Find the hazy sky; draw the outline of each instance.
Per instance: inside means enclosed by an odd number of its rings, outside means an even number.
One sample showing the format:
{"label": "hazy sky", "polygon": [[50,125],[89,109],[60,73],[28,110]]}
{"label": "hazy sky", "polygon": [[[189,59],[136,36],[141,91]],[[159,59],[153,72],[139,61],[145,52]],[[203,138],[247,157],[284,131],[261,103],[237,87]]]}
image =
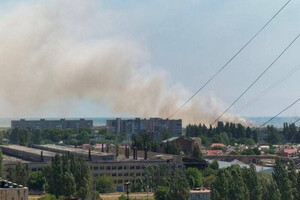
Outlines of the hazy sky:
{"label": "hazy sky", "polygon": [[[172,0],[133,1],[129,0],[107,1],[92,1],[96,6],[93,12],[105,14],[96,16],[93,22],[79,20],[78,27],[72,29],[73,33],[85,37],[96,38],[100,35],[110,35],[117,38],[124,38],[138,44],[146,53],[147,66],[151,68],[151,73],[157,70],[163,73],[169,88],[174,85],[185,88],[192,94],[233,55],[258,29],[264,25],[275,12],[284,4],[287,0],[227,0],[192,0],[188,1]],[[200,99],[211,95],[223,101],[225,105],[230,104],[275,58],[300,32],[300,1],[293,0],[276,18],[216,79],[196,96]],[[230,112],[245,116],[271,116],[276,114],[282,109],[300,97],[300,68],[294,68],[300,64],[300,38],[257,84],[232,108]],[[48,107],[44,106],[31,112],[17,113],[6,107],[12,106],[4,100],[0,101],[0,108],[5,111],[1,117],[54,117],[58,116],[77,117],[127,116],[131,113],[113,111],[106,103],[96,104],[88,99],[75,99],[69,104],[71,108],[62,113],[61,108],[53,106],[59,101]],[[275,82],[280,79],[292,69],[294,73],[276,87],[266,93],[251,104],[246,104]],[[18,1],[0,1],[0,11],[8,12]],[[295,106],[281,116],[300,116],[300,103]],[[42,3],[47,1],[31,1],[30,4]],[[74,12],[74,10],[66,8],[66,12]],[[80,34],[85,31],[89,34]],[[99,16],[102,17],[98,24]]]}

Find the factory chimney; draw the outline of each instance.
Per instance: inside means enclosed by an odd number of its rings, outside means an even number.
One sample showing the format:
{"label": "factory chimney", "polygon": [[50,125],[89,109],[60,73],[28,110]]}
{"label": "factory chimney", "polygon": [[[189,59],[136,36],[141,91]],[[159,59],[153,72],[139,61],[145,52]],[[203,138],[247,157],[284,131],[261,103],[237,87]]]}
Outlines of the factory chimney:
{"label": "factory chimney", "polygon": [[41,151],[41,162],[44,162],[43,153],[43,151]]}
{"label": "factory chimney", "polygon": [[88,156],[90,162],[92,160],[91,153],[91,149],[89,149],[89,151]]}
{"label": "factory chimney", "polygon": [[147,156],[148,150],[146,146],[144,149],[144,159],[147,160]]}
{"label": "factory chimney", "polygon": [[116,149],[116,155],[118,158],[119,154],[119,146],[117,144]]}

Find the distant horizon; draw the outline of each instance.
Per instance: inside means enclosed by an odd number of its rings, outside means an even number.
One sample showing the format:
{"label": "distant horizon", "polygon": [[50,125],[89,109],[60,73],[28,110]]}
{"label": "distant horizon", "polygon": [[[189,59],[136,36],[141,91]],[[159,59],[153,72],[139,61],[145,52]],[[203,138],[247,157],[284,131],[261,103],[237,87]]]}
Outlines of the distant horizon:
{"label": "distant horizon", "polygon": [[[31,120],[42,119],[80,119],[80,118],[93,120],[94,126],[101,126],[105,125],[106,121],[106,120],[111,119],[120,118],[127,119],[142,118],[140,117],[31,117],[25,118],[27,117],[22,117],[20,118],[0,118],[0,127],[5,128],[10,127],[11,120],[27,119]],[[292,117],[287,116],[283,116],[281,117],[277,117],[267,124],[270,125],[274,125],[274,126],[279,128],[283,127],[283,123],[291,123],[300,118],[300,116],[290,116]],[[272,117],[270,116],[267,116],[263,117],[243,117],[246,119],[256,124],[256,125],[260,125]],[[150,117],[153,118],[155,117]]]}

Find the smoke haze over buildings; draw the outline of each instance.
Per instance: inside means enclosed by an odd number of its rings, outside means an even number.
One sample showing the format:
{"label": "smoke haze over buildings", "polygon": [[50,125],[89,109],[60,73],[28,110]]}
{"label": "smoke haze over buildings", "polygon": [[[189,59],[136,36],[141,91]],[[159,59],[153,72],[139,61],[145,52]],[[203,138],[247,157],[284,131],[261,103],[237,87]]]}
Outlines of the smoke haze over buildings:
{"label": "smoke haze over buildings", "polygon": [[[102,12],[100,5],[93,1],[79,0],[58,0],[56,1],[48,1],[7,4],[5,12],[1,12],[0,25],[0,68],[1,72],[0,87],[1,103],[9,107],[2,111],[2,116],[11,116],[9,112],[18,113],[24,115],[29,111],[43,109],[47,103],[52,101],[56,102],[56,113],[67,115],[70,103],[73,99],[85,100],[106,105],[114,112],[141,117],[167,117],[183,103],[190,94],[186,89],[178,84],[172,87],[168,82],[167,72],[151,67],[151,58],[143,42],[117,34],[121,31],[109,20],[118,13]],[[206,96],[200,94],[174,117],[183,119],[184,123],[209,123],[213,121],[223,108],[223,103],[213,95]],[[228,113],[223,119],[225,121],[246,122],[237,115]]]}

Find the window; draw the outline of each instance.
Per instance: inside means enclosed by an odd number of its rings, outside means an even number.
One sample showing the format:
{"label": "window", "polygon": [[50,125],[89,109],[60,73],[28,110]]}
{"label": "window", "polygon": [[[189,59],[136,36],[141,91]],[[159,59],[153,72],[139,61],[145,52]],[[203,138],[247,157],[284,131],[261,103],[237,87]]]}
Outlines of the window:
{"label": "window", "polygon": [[130,166],[130,169],[134,169],[134,166]]}
{"label": "window", "polygon": [[104,169],[103,165],[101,168],[100,166],[100,170],[104,170]]}
{"label": "window", "polygon": [[112,167],[108,166],[107,165],[106,170],[110,170],[111,168]]}
{"label": "window", "polygon": [[123,183],[123,181],[122,180],[118,180],[118,183]]}
{"label": "window", "polygon": [[136,176],[140,176],[141,174],[140,173],[136,173]]}
{"label": "window", "polygon": [[134,173],[130,173],[130,176],[134,176]]}
{"label": "window", "polygon": [[136,166],[136,169],[140,169],[141,167],[140,166]]}
{"label": "window", "polygon": [[128,176],[128,173],[124,173],[124,176]]}
{"label": "window", "polygon": [[116,170],[116,166],[112,166],[112,170]]}
{"label": "window", "polygon": [[118,173],[118,176],[122,176],[122,173]]}
{"label": "window", "polygon": [[112,176],[115,177],[116,175],[116,173],[112,173]]}
{"label": "window", "polygon": [[98,170],[98,167],[94,167],[94,170]]}
{"label": "window", "polygon": [[118,166],[118,170],[122,170],[124,168],[122,166]]}
{"label": "window", "polygon": [[128,169],[127,168],[127,166],[124,166],[124,170]]}
{"label": "window", "polygon": [[145,169],[145,166],[142,166],[142,169]]}

